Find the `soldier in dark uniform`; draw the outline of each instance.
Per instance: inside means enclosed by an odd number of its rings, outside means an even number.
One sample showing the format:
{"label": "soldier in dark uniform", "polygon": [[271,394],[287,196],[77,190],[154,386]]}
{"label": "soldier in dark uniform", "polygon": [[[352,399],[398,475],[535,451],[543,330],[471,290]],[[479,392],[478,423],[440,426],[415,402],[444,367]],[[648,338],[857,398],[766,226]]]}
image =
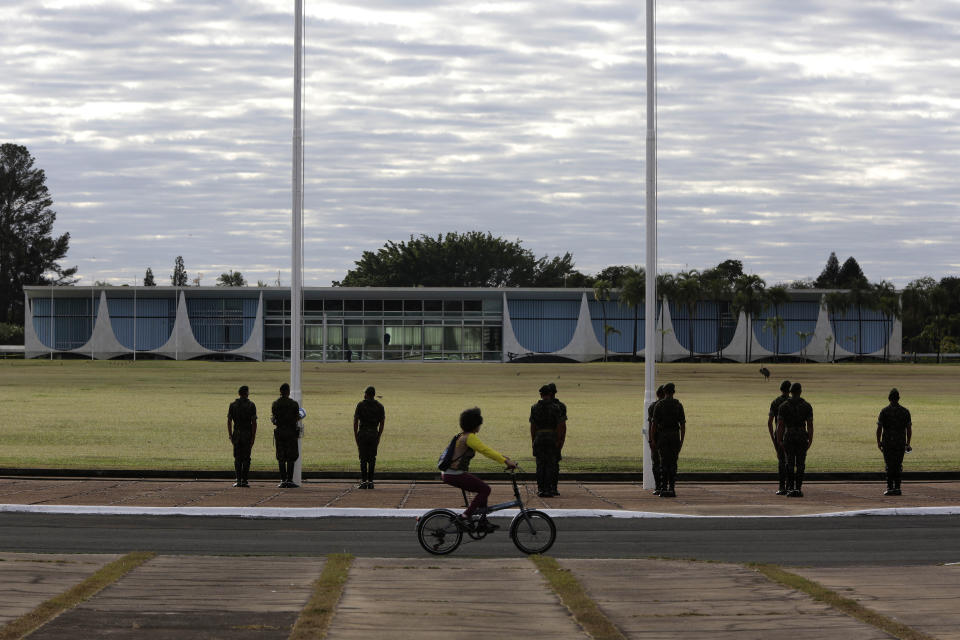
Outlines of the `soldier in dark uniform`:
{"label": "soldier in dark uniform", "polygon": [[361,482],[358,489],[374,489],[373,479],[378,445],[383,432],[385,421],[385,411],[383,405],[375,399],[376,390],[372,385],[365,389],[364,399],[356,405],[353,421],[353,428],[355,439],[358,449],[361,471]]}
{"label": "soldier in dark uniform", "polygon": [[783,449],[777,444],[776,429],[776,422],[780,406],[789,399],[789,395],[791,384],[789,380],[784,380],[780,386],[781,395],[777,396],[771,403],[769,410],[767,424],[767,428],[775,449],[778,461],[778,489],[775,495],[786,495],[786,474],[785,455]]}
{"label": "soldier in dark uniform", "polygon": [[662,385],[656,389],[656,400],[649,405],[647,413],[647,437],[651,452],[652,471],[655,479],[655,489],[653,494],[659,496],[661,492],[662,487],[661,483],[662,479],[662,466],[659,451],[656,447],[652,439],[653,427],[653,416],[657,403],[665,397],[664,386]]}
{"label": "soldier in dark uniform", "polygon": [[801,383],[793,383],[790,389],[790,398],[781,404],[778,413],[777,444],[784,450],[786,470],[786,488],[788,497],[803,497],[802,489],[807,451],[812,444],[814,431],[813,424],[813,413],[811,405],[801,398],[802,388]]}
{"label": "soldier in dark uniform", "polygon": [[685,416],[682,404],[674,398],[675,388],[674,383],[667,383],[663,388],[666,397],[656,403],[653,415],[651,439],[657,448],[661,459],[661,488],[660,497],[665,498],[676,497],[675,488],[679,453],[682,448],[685,437]]}
{"label": "soldier in dark uniform", "polygon": [[[567,431],[567,406],[556,397],[558,390],[556,384],[552,382],[547,385],[549,387],[551,400],[556,406],[560,414],[557,433],[558,435],[558,449],[557,460],[562,462],[562,449],[564,445]],[[552,493],[555,497],[559,496],[557,482],[554,482]]]}
{"label": "soldier in dark uniform", "polygon": [[536,473],[539,497],[552,497],[558,495],[557,489],[561,443],[560,435],[561,411],[555,401],[549,385],[543,385],[539,390],[541,399],[531,407],[529,420],[533,454],[536,459]]}
{"label": "soldier in dark uniform", "polygon": [[881,410],[878,419],[876,435],[878,447],[882,451],[886,468],[886,476],[887,488],[883,495],[894,496],[901,495],[901,485],[902,463],[905,452],[911,450],[910,442],[912,437],[912,423],[910,411],[899,404],[900,394],[895,387],[888,394],[889,405]]}
{"label": "soldier in dark uniform", "polygon": [[236,481],[233,487],[249,487],[248,476],[251,460],[251,451],[255,440],[257,427],[257,416],[255,404],[248,399],[249,388],[245,385],[239,388],[238,393],[239,397],[229,405],[227,420],[228,437],[233,445],[233,451],[236,475]]}
{"label": "soldier in dark uniform", "polygon": [[274,438],[278,463],[281,477],[280,488],[295,488],[299,487],[293,481],[294,464],[299,457],[299,438],[298,422],[300,418],[299,412],[300,408],[298,402],[289,397],[290,387],[288,383],[283,383],[280,388],[281,397],[272,403],[272,420],[275,425]]}

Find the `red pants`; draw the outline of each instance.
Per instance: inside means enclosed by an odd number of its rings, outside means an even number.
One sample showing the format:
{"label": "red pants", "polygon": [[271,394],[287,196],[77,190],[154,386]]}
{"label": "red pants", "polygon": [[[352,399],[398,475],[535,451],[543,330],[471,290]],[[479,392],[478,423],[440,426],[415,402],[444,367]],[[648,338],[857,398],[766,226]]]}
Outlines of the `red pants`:
{"label": "red pants", "polygon": [[479,510],[482,515],[485,511],[487,506],[488,497],[491,491],[490,486],[476,476],[468,473],[458,474],[444,474],[440,475],[443,482],[466,491],[476,493],[476,495],[470,504],[464,512],[464,516],[469,517]]}

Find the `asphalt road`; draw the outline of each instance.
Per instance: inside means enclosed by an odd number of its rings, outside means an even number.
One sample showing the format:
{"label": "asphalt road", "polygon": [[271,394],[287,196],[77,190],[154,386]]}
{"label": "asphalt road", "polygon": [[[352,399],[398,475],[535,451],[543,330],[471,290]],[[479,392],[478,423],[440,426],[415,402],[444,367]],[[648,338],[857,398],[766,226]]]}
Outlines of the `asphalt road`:
{"label": "asphalt road", "polygon": [[[557,518],[558,539],[550,554],[560,557],[662,557],[737,562],[771,562],[789,565],[815,565],[874,564],[900,565],[960,562],[960,516],[866,516],[839,518],[707,518],[659,519]],[[165,554],[317,555],[340,552],[369,557],[426,557],[416,541],[413,518],[326,518],[311,520],[165,516],[97,516],[9,513],[0,515],[0,551],[19,552],[113,553],[144,549]],[[454,554],[481,557],[508,557],[519,553],[503,530],[480,542],[466,542]],[[506,529],[509,520],[493,518]]]}

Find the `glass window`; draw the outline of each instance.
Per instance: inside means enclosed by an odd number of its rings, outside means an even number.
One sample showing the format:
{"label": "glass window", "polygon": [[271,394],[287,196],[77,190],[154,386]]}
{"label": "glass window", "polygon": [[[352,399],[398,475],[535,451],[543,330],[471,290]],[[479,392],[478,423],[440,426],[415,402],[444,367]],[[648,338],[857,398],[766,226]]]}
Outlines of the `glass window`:
{"label": "glass window", "polygon": [[479,300],[463,300],[463,312],[466,314],[476,315],[482,313],[482,302]]}
{"label": "glass window", "polygon": [[362,312],[363,308],[363,300],[344,300],[344,311],[349,312]]}
{"label": "glass window", "polygon": [[462,351],[462,327],[457,327],[443,326],[443,347],[444,351]]}
{"label": "glass window", "polygon": [[324,309],[327,311],[342,311],[344,306],[343,300],[335,299],[327,299],[324,303]]}
{"label": "glass window", "polygon": [[424,312],[434,313],[438,313],[442,312],[443,306],[442,301],[438,300],[425,300],[423,303]]}
{"label": "glass window", "polygon": [[503,309],[502,306],[502,297],[491,297],[489,298],[484,298],[482,302],[483,312],[485,315],[502,314]]}
{"label": "glass window", "polygon": [[425,352],[432,351],[442,351],[443,345],[443,326],[425,326],[423,329],[423,348]]}
{"label": "glass window", "polygon": [[324,303],[323,299],[305,299],[304,302],[304,308],[305,312],[322,312],[324,309]]}
{"label": "glass window", "polygon": [[482,351],[482,327],[464,327],[462,331],[462,350],[465,352],[478,352]]}
{"label": "glass window", "polygon": [[443,300],[443,306],[444,314],[447,315],[453,314],[457,315],[462,314],[463,310],[463,304],[461,300]]}
{"label": "glass window", "polygon": [[403,301],[399,300],[384,300],[383,303],[383,312],[402,312],[403,308]]}
{"label": "glass window", "polygon": [[407,300],[403,301],[403,311],[423,311],[423,302],[420,300]]}
{"label": "glass window", "polygon": [[364,311],[368,313],[371,312],[382,313],[383,309],[383,300],[364,300]]}
{"label": "glass window", "polygon": [[286,299],[266,299],[265,302],[266,312],[269,314],[273,313],[276,314],[282,314],[286,307]]}

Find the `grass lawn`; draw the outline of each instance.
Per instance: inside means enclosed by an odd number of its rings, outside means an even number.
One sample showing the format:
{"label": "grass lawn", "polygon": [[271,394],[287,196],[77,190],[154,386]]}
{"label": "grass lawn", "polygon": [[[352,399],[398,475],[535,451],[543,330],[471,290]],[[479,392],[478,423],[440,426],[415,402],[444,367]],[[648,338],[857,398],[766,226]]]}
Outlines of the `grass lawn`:
{"label": "grass lawn", "polygon": [[[569,411],[568,434],[561,471],[640,470],[644,364],[640,363],[544,364],[395,363],[303,364],[303,403],[308,413],[303,450],[306,470],[352,470],[357,466],[352,431],[352,412],[366,385],[375,385],[388,414],[377,470],[433,471],[438,454],[456,431],[459,411],[472,406],[481,406],[486,420],[480,434],[484,441],[533,470],[527,418],[541,384],[554,380]],[[0,467],[43,467],[117,469],[232,469],[231,448],[226,436],[226,411],[240,384],[248,384],[262,423],[253,454],[253,469],[274,470],[270,406],[290,372],[288,363],[173,362],[169,361],[0,360]],[[680,458],[680,471],[775,471],[775,458],[766,430],[767,410],[783,378],[804,383],[804,396],[814,407],[815,440],[807,460],[807,471],[882,471],[882,458],[875,444],[876,417],[891,387],[897,386],[915,421],[914,452],[905,458],[905,470],[955,470],[960,462],[960,439],[957,434],[959,368],[951,365],[899,364],[769,364],[773,377],[765,383],[754,364],[666,364],[657,366],[657,383],[674,382],[687,415],[687,440]],[[477,458],[476,470],[495,470],[493,462]]]}

